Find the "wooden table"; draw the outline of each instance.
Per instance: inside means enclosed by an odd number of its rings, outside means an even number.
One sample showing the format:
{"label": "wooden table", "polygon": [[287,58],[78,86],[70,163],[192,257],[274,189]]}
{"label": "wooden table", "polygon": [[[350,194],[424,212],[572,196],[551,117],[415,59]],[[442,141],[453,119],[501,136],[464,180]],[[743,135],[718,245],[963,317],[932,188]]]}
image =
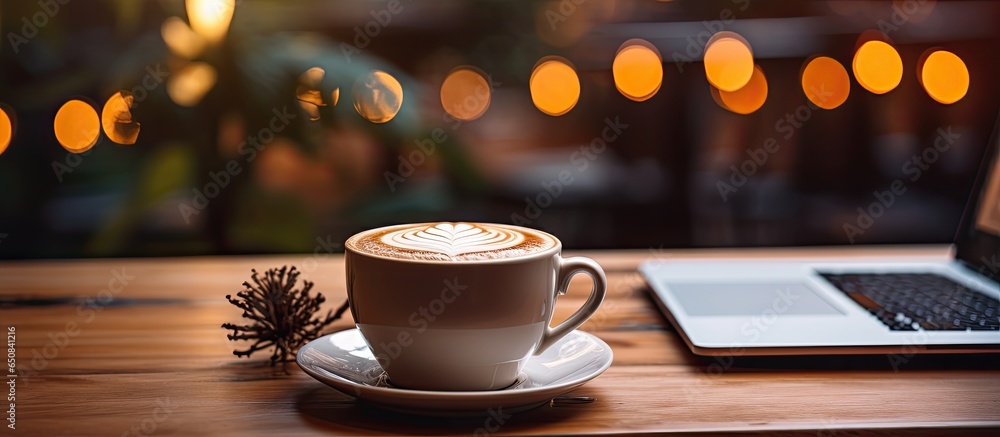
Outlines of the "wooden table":
{"label": "wooden table", "polygon": [[[452,419],[424,418],[390,413],[364,405],[308,377],[293,364],[288,375],[273,372],[260,357],[237,359],[220,323],[239,320],[240,312],[225,301],[224,295],[238,291],[251,270],[293,264],[306,271],[304,276],[314,280],[332,308],[346,297],[342,256],[321,254],[307,256],[36,261],[0,263],[0,328],[16,327],[16,363],[22,374],[16,381],[16,430],[2,435],[104,435],[121,436],[271,435],[474,434],[487,418]],[[910,259],[943,259],[949,255],[947,247],[688,251],[624,251],[576,253],[596,258],[608,272],[610,294],[599,313],[582,328],[610,343],[616,356],[609,371],[570,394],[596,398],[592,403],[543,407],[507,418],[496,434],[578,434],[739,432],[822,435],[855,434],[857,429],[944,434],[956,431],[952,427],[991,435],[1000,424],[1000,369],[987,357],[957,360],[959,371],[945,366],[905,365],[896,373],[884,366],[864,367],[832,360],[830,365],[784,365],[780,368],[731,366],[720,373],[708,371],[711,362],[694,357],[651,302],[635,267],[646,258],[904,257]],[[566,317],[581,304],[590,288],[585,278],[579,278],[558,305],[556,317]],[[80,303],[103,295],[106,305],[87,306]],[[352,327],[349,315],[336,329]]]}

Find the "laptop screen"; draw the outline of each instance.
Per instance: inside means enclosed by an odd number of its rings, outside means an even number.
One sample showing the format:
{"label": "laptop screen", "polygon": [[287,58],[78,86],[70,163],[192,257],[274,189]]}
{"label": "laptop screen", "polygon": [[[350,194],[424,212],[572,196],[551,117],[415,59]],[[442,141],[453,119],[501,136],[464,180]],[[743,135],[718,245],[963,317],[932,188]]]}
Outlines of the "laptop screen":
{"label": "laptop screen", "polygon": [[1000,141],[1000,121],[998,121],[986,152],[977,182],[964,215],[962,225],[956,238],[957,250],[957,257],[978,272],[995,280],[1000,280],[1000,153],[997,148]]}

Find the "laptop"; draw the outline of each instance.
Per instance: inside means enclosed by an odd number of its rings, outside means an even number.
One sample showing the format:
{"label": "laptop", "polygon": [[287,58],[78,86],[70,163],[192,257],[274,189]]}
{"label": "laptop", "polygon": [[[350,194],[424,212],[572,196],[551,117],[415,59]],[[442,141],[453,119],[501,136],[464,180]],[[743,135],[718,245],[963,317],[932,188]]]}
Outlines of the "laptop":
{"label": "laptop", "polygon": [[937,262],[868,262],[690,261],[649,260],[638,269],[648,283],[652,297],[695,354],[708,356],[735,355],[747,356],[847,354],[1000,353],[1000,177],[1000,120],[997,121],[953,247],[954,259]]}

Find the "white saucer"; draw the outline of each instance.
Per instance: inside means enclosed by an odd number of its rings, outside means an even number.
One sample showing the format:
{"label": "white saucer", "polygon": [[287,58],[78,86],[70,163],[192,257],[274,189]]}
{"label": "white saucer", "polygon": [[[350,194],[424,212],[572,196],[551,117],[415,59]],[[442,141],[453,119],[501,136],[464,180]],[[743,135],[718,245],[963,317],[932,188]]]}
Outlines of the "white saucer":
{"label": "white saucer", "polygon": [[319,338],[303,346],[297,354],[297,364],[309,375],[337,390],[383,408],[407,413],[442,416],[488,414],[488,410],[502,408],[504,413],[523,411],[548,403],[551,399],[574,389],[604,372],[612,364],[613,354],[610,347],[602,340],[586,332],[572,331],[540,355],[530,357],[516,383],[506,389],[487,391],[433,391],[411,390],[394,387],[387,383],[385,374],[357,329],[348,329]]}

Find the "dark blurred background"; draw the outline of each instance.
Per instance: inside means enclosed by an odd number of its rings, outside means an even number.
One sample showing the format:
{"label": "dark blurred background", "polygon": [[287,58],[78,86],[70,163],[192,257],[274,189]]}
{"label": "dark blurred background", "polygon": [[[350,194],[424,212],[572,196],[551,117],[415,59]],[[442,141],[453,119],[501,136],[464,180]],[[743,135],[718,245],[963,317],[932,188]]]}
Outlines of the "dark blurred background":
{"label": "dark blurred background", "polygon": [[[401,222],[467,220],[522,224],[556,234],[569,249],[930,243],[951,242],[997,113],[1000,84],[1000,3],[981,1],[881,1],[645,0],[477,1],[173,0],[1,1],[0,98],[13,138],[0,155],[0,258],[143,256],[338,251],[348,235],[368,228]],[[719,31],[734,32],[746,39],[767,82],[766,101],[750,114],[738,114],[714,97],[701,58],[709,36]],[[647,41],[662,57],[662,86],[650,99],[635,102],[619,92],[611,66],[622,44],[636,37]],[[576,69],[580,100],[559,117],[540,112],[528,88],[534,66],[554,55]],[[866,91],[852,74],[852,58],[861,43],[872,38],[891,42],[902,58],[903,74],[899,86],[881,95]],[[968,68],[969,92],[953,104],[932,100],[919,79],[920,63],[934,47],[956,54]],[[811,108],[800,79],[805,63],[819,54],[837,60],[850,74],[850,95],[834,110]],[[485,109],[478,118],[449,115],[442,106],[442,85],[449,73],[463,65],[489,79],[488,91],[468,97],[472,108]],[[101,118],[94,147],[77,155],[60,144],[54,131],[61,129],[87,142],[95,119],[77,113],[60,129],[57,110],[73,98],[88,103]],[[850,234],[844,225],[859,226],[858,207],[867,210],[898,178],[906,189],[859,233]],[[941,128],[960,136],[914,179],[912,159],[933,144]],[[605,148],[591,149],[610,121],[626,126]],[[780,147],[760,165],[745,164],[771,137]],[[401,90],[400,110],[386,122],[369,121],[394,110]]]}

